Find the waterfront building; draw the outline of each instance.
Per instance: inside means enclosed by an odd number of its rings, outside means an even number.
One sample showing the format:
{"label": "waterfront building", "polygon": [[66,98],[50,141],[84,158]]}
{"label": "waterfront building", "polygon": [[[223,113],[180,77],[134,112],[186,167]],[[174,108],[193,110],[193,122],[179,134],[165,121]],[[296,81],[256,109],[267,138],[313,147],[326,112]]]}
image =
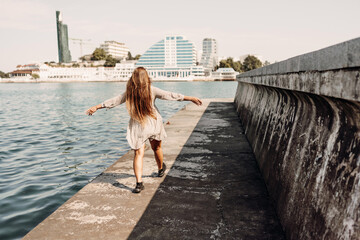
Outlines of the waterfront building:
{"label": "waterfront building", "polygon": [[200,61],[200,65],[202,65],[205,69],[206,72],[209,73],[213,70],[218,63],[217,47],[217,43],[215,39],[210,38],[207,38],[203,39],[203,45],[202,56]]}
{"label": "waterfront building", "polygon": [[214,80],[227,81],[232,81],[236,80],[236,76],[240,73],[233,70],[235,69],[231,68],[220,68],[213,72],[212,73],[212,77]]}
{"label": "waterfront building", "polygon": [[[202,80],[212,80],[211,76],[204,77],[204,67],[196,65],[196,50],[194,44],[183,36],[177,35],[173,36],[167,36],[153,45],[140,57],[139,61],[123,61],[114,67],[94,66],[94,62],[91,62],[90,68],[87,63],[53,65],[53,64],[36,64],[38,74],[41,78],[33,79],[28,73],[26,81],[35,81],[40,82],[44,81],[55,82],[78,81],[126,81],[130,78],[133,71],[136,67],[142,66],[146,68],[152,80],[158,81],[177,80],[183,81]],[[29,71],[30,69],[27,68],[23,69],[18,69],[14,72],[21,70]],[[12,81],[16,81],[16,75],[13,74]],[[23,78],[18,81],[25,81]]]}
{"label": "waterfront building", "polygon": [[35,64],[29,64],[25,65],[18,65],[15,70],[9,73],[10,78],[15,78],[13,77],[22,78],[31,78],[32,76],[32,74],[39,74],[39,65]]}
{"label": "waterfront building", "polygon": [[146,68],[151,78],[156,79],[182,79],[182,80],[186,79],[190,80],[195,78],[204,76],[204,67],[196,65],[196,50],[194,44],[183,36],[179,35],[168,35],[163,39],[152,45],[140,58],[135,67],[142,66]]}
{"label": "waterfront building", "polygon": [[117,63],[115,67],[102,67],[104,66],[96,67],[50,67],[44,64],[39,67],[40,71],[40,79],[46,81],[127,81],[130,77],[135,67],[135,63],[131,61],[127,61],[122,63]]}
{"label": "waterfront building", "polygon": [[100,45],[100,48],[104,50],[107,55],[111,55],[114,58],[122,60],[125,60],[128,55],[129,51],[129,48],[125,46],[125,43],[121,43],[116,41],[105,41],[104,43]]}
{"label": "waterfront building", "polygon": [[71,56],[68,43],[68,28],[66,24],[63,24],[62,19],[62,13],[61,15],[60,11],[56,11],[57,32],[58,46],[58,51],[59,63],[67,63],[71,62]]}
{"label": "waterfront building", "polygon": [[129,61],[124,61],[115,65],[115,67],[99,67],[98,70],[98,75],[102,77],[102,79],[106,79],[108,81],[128,81],[131,76],[135,68],[135,65],[136,61],[132,60],[127,60]]}
{"label": "waterfront building", "polygon": [[[115,67],[106,67],[102,66],[92,67],[67,67],[63,65],[52,65],[39,63],[37,64],[19,65],[10,75],[9,81],[14,82],[18,81],[21,82],[52,82],[91,81],[128,81],[136,67],[136,60],[130,60],[117,63]],[[177,80],[189,81],[194,80],[212,80],[212,79],[203,77],[203,66],[191,66],[189,67],[183,67],[179,68],[175,67],[168,67],[164,69],[156,68],[150,71],[148,71],[151,78],[156,81]],[[34,73],[36,73],[40,78],[34,78]]]}
{"label": "waterfront building", "polygon": [[[115,67],[105,67],[101,66],[95,67],[70,67],[63,64],[61,66],[57,65],[57,66],[45,64],[38,63],[34,64],[20,65],[17,66],[16,70],[10,73],[10,80],[16,82],[16,81],[27,82],[37,81],[38,82],[56,82],[79,81],[126,81],[131,77],[132,73],[135,68],[135,61],[124,61],[121,63],[117,63]],[[39,77],[38,79],[34,79],[33,74],[36,73]]]}

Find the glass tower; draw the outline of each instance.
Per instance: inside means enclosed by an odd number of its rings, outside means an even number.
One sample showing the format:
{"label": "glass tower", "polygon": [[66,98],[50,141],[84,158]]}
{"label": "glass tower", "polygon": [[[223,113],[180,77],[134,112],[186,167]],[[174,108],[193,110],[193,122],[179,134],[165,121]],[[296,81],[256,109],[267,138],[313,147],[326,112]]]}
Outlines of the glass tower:
{"label": "glass tower", "polygon": [[190,41],[185,39],[185,37],[181,36],[166,36],[166,37],[153,45],[143,54],[139,60],[136,65],[138,66],[151,67],[187,67],[196,65],[196,52],[194,44]]}
{"label": "glass tower", "polygon": [[203,51],[200,63],[200,65],[205,66],[203,67],[211,71],[216,66],[218,61],[217,50],[217,44],[215,39],[209,38],[205,38],[203,41]]}
{"label": "glass tower", "polygon": [[58,49],[59,63],[67,63],[71,62],[71,56],[68,44],[68,30],[67,25],[62,23],[62,16],[60,12],[61,11],[56,11],[57,32],[58,45]]}

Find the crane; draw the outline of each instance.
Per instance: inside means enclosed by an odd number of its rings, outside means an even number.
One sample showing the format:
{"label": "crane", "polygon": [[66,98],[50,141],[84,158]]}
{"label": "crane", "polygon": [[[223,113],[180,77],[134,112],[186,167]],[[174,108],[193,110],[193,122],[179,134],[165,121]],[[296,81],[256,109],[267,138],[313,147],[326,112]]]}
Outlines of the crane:
{"label": "crane", "polygon": [[80,57],[84,56],[83,55],[83,44],[89,44],[91,43],[87,43],[85,42],[89,42],[92,40],[90,39],[86,39],[72,38],[68,38],[74,42],[72,43],[78,43],[80,46]]}

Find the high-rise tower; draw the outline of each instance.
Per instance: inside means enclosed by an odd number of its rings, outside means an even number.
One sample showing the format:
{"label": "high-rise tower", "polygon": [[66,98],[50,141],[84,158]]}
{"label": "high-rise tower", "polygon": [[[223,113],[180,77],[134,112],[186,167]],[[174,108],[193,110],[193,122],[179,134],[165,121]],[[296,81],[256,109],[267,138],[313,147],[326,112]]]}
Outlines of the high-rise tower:
{"label": "high-rise tower", "polygon": [[71,56],[68,44],[68,30],[67,25],[62,23],[62,16],[60,12],[61,11],[56,11],[57,32],[58,45],[58,49],[59,63],[67,63],[71,62]]}
{"label": "high-rise tower", "polygon": [[215,39],[209,38],[205,38],[203,41],[203,51],[202,56],[200,61],[200,65],[201,65],[206,69],[209,71],[213,70],[215,66],[216,66],[218,61],[217,50],[217,44]]}

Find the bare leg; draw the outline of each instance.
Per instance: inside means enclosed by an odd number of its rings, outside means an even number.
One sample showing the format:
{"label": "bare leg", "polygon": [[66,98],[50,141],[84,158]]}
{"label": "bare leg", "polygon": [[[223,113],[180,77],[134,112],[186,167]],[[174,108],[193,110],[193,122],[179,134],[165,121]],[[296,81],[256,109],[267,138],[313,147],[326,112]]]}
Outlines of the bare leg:
{"label": "bare leg", "polygon": [[133,151],[135,152],[133,165],[134,171],[136,177],[136,181],[138,182],[142,182],[142,177],[143,163],[143,159],[145,147],[145,143],[142,147]]}
{"label": "bare leg", "polygon": [[154,151],[155,160],[156,160],[158,167],[159,170],[162,169],[163,159],[163,152],[161,146],[161,141],[153,140],[150,141],[150,142],[152,150]]}

